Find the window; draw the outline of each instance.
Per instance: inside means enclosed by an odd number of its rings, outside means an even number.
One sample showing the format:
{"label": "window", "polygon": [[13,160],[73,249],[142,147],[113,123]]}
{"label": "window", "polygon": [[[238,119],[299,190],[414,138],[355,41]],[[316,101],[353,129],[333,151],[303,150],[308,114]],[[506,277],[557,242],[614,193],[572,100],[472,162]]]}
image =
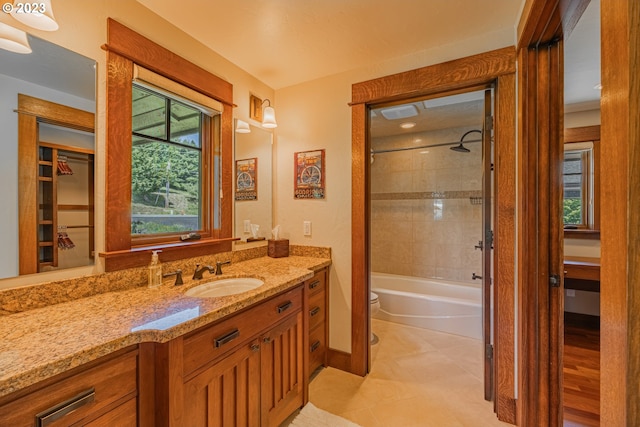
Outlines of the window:
{"label": "window", "polygon": [[588,225],[593,224],[593,174],[592,147],[587,148],[565,150],[563,166],[563,180],[564,190],[563,213],[565,228],[593,228]]}
{"label": "window", "polygon": [[207,136],[203,130],[208,126],[210,118],[197,108],[138,85],[134,84],[132,94],[132,170],[131,231],[132,235],[157,235],[193,232],[201,232],[203,224],[203,196],[202,192],[203,146],[209,143]]}
{"label": "window", "polygon": [[590,126],[586,127],[564,129],[564,139],[563,186],[564,193],[563,208],[563,216],[565,232],[565,237],[580,238],[599,238],[599,162],[600,126]]}
{"label": "window", "polygon": [[[112,271],[148,265],[151,250],[162,250],[161,258],[164,262],[230,251],[232,244],[232,198],[222,196],[232,192],[233,86],[215,75],[175,54],[113,20],[108,18],[108,50],[106,112],[105,205],[104,251],[99,253],[104,261],[104,271]],[[174,218],[183,214],[197,216],[197,225],[188,226],[171,224],[169,228],[161,228],[154,223],[132,225],[132,208],[141,198],[163,216]],[[155,102],[155,110],[149,106],[147,113],[165,118],[155,126],[145,127],[133,113],[134,89],[139,96],[145,89],[148,101]],[[156,168],[152,175],[165,176],[146,185],[150,189],[146,193],[136,186],[134,197],[133,169],[134,151],[148,162],[138,162],[138,168]],[[202,238],[195,241],[181,241],[182,228],[196,229]],[[175,119],[193,113],[201,119],[199,127],[188,120],[183,129]],[[153,149],[163,153],[155,158],[147,153]],[[199,156],[200,160],[198,168],[192,159]],[[190,173],[174,177],[184,169]],[[187,166],[178,162],[190,159]]]}

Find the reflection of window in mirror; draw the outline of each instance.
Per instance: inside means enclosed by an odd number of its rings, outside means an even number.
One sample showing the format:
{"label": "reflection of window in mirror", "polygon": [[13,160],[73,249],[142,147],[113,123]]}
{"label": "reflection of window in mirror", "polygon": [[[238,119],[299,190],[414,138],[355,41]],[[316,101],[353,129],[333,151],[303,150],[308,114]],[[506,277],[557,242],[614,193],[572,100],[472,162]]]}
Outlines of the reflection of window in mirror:
{"label": "reflection of window in mirror", "polygon": [[599,141],[599,126],[590,126],[588,127],[565,129],[565,136],[563,171],[564,194],[563,207],[563,217],[566,237],[572,237],[597,238],[599,234]]}

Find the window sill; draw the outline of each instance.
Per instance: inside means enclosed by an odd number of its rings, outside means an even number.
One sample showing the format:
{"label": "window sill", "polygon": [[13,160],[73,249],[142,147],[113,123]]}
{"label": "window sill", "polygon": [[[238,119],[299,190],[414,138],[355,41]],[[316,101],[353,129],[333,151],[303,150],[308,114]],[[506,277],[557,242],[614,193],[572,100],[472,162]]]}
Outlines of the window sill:
{"label": "window sill", "polygon": [[564,229],[564,238],[580,239],[599,240],[600,238],[600,230],[584,229]]}
{"label": "window sill", "polygon": [[150,261],[151,251],[156,250],[161,251],[160,258],[162,262],[166,262],[206,255],[224,252],[230,252],[232,249],[232,242],[240,238],[225,238],[223,239],[210,239],[186,242],[161,244],[119,251],[105,252],[99,254],[105,261],[105,271],[107,272],[146,266]]}

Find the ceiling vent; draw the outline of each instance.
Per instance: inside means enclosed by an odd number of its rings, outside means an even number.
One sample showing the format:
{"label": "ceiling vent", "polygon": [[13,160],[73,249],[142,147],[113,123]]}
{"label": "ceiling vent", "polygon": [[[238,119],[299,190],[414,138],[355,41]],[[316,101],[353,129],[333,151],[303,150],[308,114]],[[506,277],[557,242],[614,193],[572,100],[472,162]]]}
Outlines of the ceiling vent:
{"label": "ceiling vent", "polygon": [[415,105],[411,104],[403,105],[387,108],[380,110],[381,114],[385,119],[390,120],[404,119],[409,117],[418,116],[418,111]]}

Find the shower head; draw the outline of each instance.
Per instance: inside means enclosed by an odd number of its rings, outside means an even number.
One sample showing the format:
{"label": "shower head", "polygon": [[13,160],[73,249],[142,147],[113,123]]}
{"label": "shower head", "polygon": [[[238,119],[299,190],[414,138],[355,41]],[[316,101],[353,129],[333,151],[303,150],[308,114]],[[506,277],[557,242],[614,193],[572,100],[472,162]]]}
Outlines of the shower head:
{"label": "shower head", "polygon": [[462,143],[461,143],[457,146],[450,147],[451,150],[458,152],[462,152],[467,153],[471,151],[465,147],[464,147]]}
{"label": "shower head", "polygon": [[459,152],[469,153],[471,151],[470,150],[463,146],[463,141],[464,139],[468,134],[476,132],[482,134],[482,131],[478,130],[471,130],[463,134],[463,135],[460,140],[460,144],[456,146],[452,147],[449,148],[454,151]]}

